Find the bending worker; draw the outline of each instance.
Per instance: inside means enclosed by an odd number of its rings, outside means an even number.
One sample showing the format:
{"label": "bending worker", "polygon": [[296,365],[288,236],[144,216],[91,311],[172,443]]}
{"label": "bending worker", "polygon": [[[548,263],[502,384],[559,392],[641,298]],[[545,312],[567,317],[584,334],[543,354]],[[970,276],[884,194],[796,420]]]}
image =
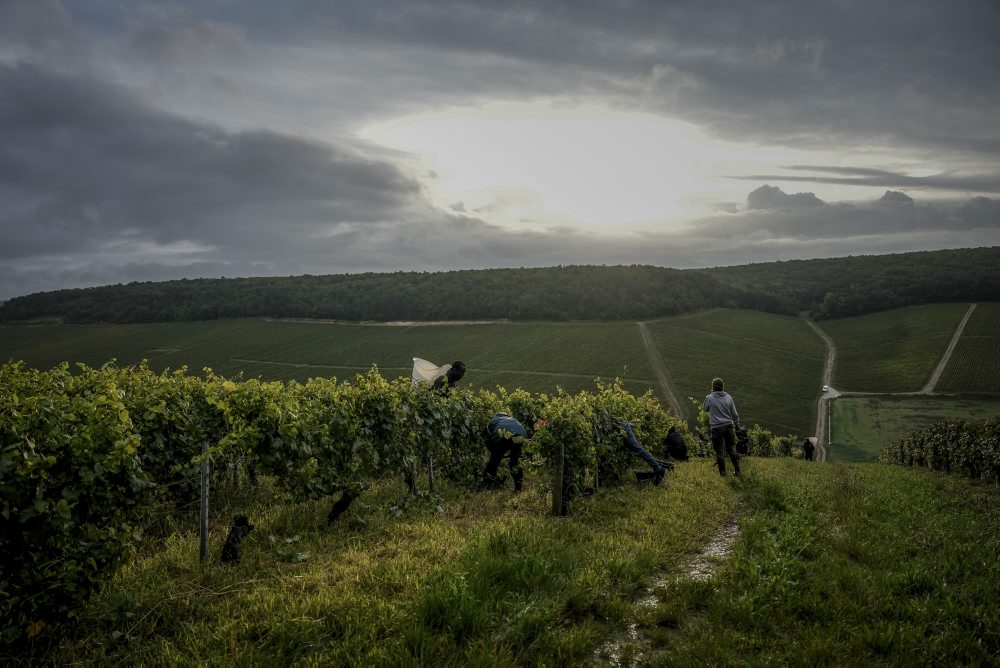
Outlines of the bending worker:
{"label": "bending worker", "polygon": [[500,411],[488,423],[485,435],[485,444],[490,454],[489,459],[484,469],[482,482],[485,489],[500,489],[505,481],[497,476],[498,467],[505,456],[510,456],[509,464],[515,492],[520,492],[522,488],[523,471],[519,465],[523,441],[529,438],[528,432],[522,424],[506,413]]}

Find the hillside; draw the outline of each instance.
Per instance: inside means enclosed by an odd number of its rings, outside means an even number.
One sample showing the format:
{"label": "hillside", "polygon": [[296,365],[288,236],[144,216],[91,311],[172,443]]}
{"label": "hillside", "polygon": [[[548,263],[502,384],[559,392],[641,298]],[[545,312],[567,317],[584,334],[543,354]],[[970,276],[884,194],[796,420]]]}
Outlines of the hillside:
{"label": "hillside", "polygon": [[81,613],[61,643],[32,649],[38,663],[157,664],[491,665],[568,664],[738,665],[750,662],[771,665],[995,665],[1000,658],[1000,525],[995,514],[981,512],[998,502],[995,486],[929,472],[884,465],[811,465],[801,461],[752,459],[742,480],[726,485],[706,459],[681,464],[661,488],[607,490],[587,500],[568,519],[547,516],[545,482],[533,476],[520,498],[509,492],[473,494],[448,487],[433,504],[408,503],[398,480],[378,484],[356,522],[325,528],[325,504],[273,505],[270,487],[226,491],[213,513],[210,554],[218,556],[228,520],[236,512],[248,512],[257,527],[244,544],[241,566],[199,565],[193,516],[179,522],[176,533],[150,542]]}
{"label": "hillside", "polygon": [[272,278],[205,279],[139,283],[57,291],[17,297],[0,306],[0,322],[53,319],[69,323],[125,323],[187,321],[250,317],[295,317],[354,321],[435,320],[623,320],[652,319],[717,307],[741,308],[790,315],[809,310],[816,319],[846,317],[924,303],[991,300],[1000,294],[1000,247],[765,263],[723,268],[681,270],[649,266],[578,266],[474,270],[431,273],[408,272]]}

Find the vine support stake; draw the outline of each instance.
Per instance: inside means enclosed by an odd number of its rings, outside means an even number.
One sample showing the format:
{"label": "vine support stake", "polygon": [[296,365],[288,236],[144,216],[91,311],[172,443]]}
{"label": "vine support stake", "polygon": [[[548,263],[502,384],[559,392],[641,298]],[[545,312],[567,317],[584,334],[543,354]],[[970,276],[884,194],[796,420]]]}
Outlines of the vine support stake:
{"label": "vine support stake", "polygon": [[564,472],[564,445],[560,443],[558,449],[558,455],[555,462],[555,470],[553,478],[553,504],[552,511],[553,515],[558,516],[564,515],[563,497],[564,484],[563,486]]}
{"label": "vine support stake", "polygon": [[200,507],[200,561],[205,562],[207,555],[209,484],[209,470],[208,447],[208,441],[204,440],[202,446],[202,450],[203,460],[201,466],[201,484]]}

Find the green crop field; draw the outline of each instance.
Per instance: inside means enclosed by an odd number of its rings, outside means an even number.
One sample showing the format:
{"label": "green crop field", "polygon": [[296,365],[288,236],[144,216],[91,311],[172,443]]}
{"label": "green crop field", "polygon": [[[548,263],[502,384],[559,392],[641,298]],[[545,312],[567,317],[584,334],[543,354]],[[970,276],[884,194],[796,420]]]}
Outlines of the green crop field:
{"label": "green crop field", "polygon": [[709,391],[712,378],[720,375],[726,382],[726,389],[733,395],[742,419],[749,423],[759,423],[777,433],[811,434],[815,420],[816,401],[820,393],[827,347],[802,319],[756,312],[721,309],[653,322],[648,325],[678,399],[687,404],[686,397],[694,397],[700,401]]}
{"label": "green crop field", "polygon": [[925,385],[946,349],[957,327],[968,308],[969,304],[945,304],[912,307],[858,317],[820,322],[820,326],[833,338],[837,348],[833,385],[840,391],[886,392],[907,392],[918,391]]}
{"label": "green crop field", "polygon": [[[660,389],[635,322],[512,323],[397,326],[246,320],[120,325],[34,325],[0,326],[0,360],[19,359],[43,369],[66,361],[98,366],[115,357],[124,366],[148,359],[152,369],[188,367],[195,372],[207,366],[224,375],[300,381],[316,376],[350,378],[376,364],[386,376],[408,375],[415,355],[441,364],[460,358],[470,367],[463,385],[472,388],[521,388],[535,392],[571,391],[593,388],[594,379],[624,378],[626,389],[640,394],[651,388],[660,397]],[[692,418],[687,397],[704,398],[713,375],[725,378],[744,419],[779,433],[810,434],[814,423],[826,348],[801,319],[754,312],[721,309],[647,323],[678,400]],[[883,314],[820,323],[839,343],[835,386],[842,390],[909,391],[922,387],[968,306],[953,304],[902,309]],[[1000,304],[978,305],[938,389],[942,391],[1000,392],[1000,339],[996,336]]]}
{"label": "green crop field", "polygon": [[942,392],[976,392],[1000,394],[1000,304],[994,303],[978,304],[969,320],[936,389]]}
{"label": "green crop field", "polygon": [[953,419],[981,419],[1000,415],[1000,402],[987,400],[934,396],[911,396],[907,397],[839,397],[832,402],[832,441],[828,451],[828,461],[876,462],[881,448],[911,431],[924,428],[941,421]]}
{"label": "green crop field", "polygon": [[514,323],[419,326],[391,326],[244,320],[126,325],[49,325],[0,327],[0,357],[4,359],[21,359],[33,366],[47,368],[66,361],[98,366],[115,357],[122,366],[148,359],[154,370],[184,366],[196,371],[208,366],[220,374],[284,380],[303,380],[316,376],[348,378],[376,364],[389,377],[409,375],[413,357],[422,357],[440,364],[462,358],[470,368],[463,383],[468,387],[518,387],[537,392],[553,392],[558,386],[570,392],[593,387],[594,378],[623,378],[628,389],[639,394],[656,385],[637,326],[628,322],[558,323]]}

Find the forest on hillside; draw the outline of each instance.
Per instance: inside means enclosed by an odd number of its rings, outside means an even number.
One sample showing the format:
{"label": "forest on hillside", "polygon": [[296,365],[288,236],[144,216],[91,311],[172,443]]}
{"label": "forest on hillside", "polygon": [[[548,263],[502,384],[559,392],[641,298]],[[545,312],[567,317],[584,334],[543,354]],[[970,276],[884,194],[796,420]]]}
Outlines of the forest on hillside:
{"label": "forest on hillside", "polygon": [[817,319],[847,317],[923,303],[996,300],[1000,294],[1000,247],[822,259],[785,261],[728,267],[682,270],[651,266],[571,266],[431,272],[404,272],[256,278],[187,279],[52,291],[13,298],[0,306],[0,322],[54,319],[69,323],[128,323],[184,321],[250,317],[311,318],[357,321],[503,319],[515,320],[605,320],[650,319],[717,307],[740,308],[787,315],[808,311]]}

